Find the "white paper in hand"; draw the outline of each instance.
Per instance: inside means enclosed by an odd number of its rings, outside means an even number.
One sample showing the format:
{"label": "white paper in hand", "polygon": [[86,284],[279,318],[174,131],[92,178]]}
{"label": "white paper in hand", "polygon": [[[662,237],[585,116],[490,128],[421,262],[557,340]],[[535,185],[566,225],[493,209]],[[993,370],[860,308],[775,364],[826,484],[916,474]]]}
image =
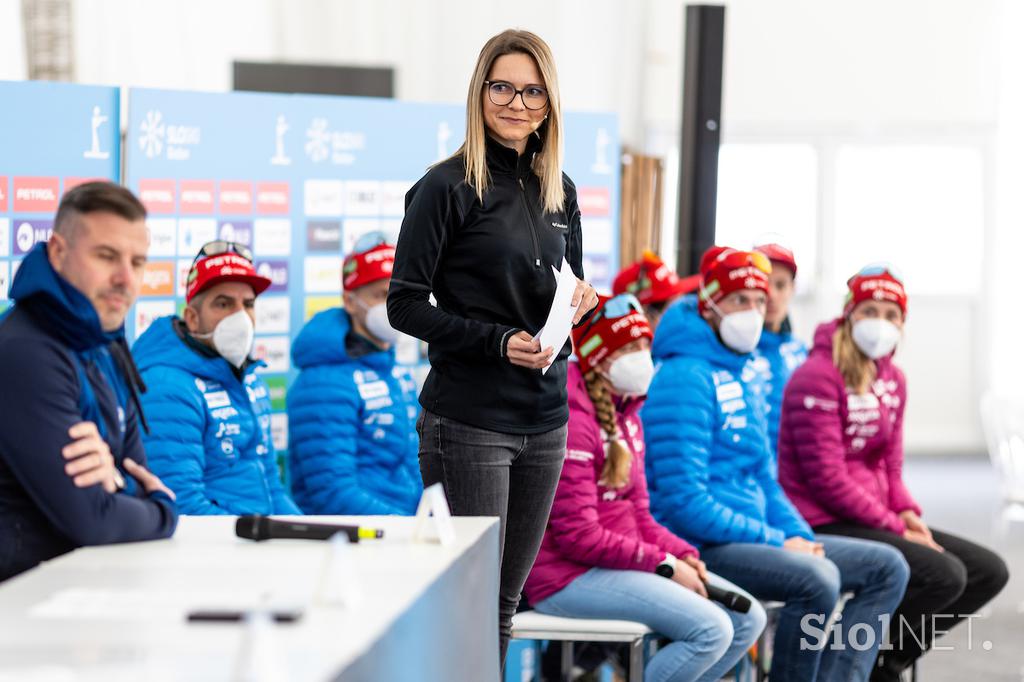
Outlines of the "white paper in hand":
{"label": "white paper in hand", "polygon": [[556,292],[544,326],[533,338],[540,341],[540,349],[554,348],[554,354],[551,361],[542,369],[542,373],[546,373],[569,336],[572,326],[572,322],[579,305],[572,306],[572,299],[578,280],[564,256],[560,271],[551,267],[557,282]]}

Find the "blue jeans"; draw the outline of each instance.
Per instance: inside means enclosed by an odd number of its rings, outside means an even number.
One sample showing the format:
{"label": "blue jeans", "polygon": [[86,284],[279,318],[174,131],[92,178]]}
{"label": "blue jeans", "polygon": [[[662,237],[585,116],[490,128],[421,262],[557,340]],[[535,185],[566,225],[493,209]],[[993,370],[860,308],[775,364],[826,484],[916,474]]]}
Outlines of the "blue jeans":
{"label": "blue jeans", "polygon": [[[735,666],[763,630],[766,620],[765,612],[754,599],[747,614],[730,611],[671,580],[652,573],[637,571],[594,568],[573,580],[568,586],[533,606],[538,612],[563,617],[628,620],[643,623],[659,634],[673,640],[654,655],[646,667],[645,682],[689,682],[697,680],[718,680]],[[724,589],[745,593],[739,588],[718,576],[710,575],[709,582]]]}
{"label": "blue jeans", "polygon": [[[824,544],[825,558],[767,545],[736,543],[702,548],[701,556],[709,569],[741,585],[759,599],[786,602],[781,611],[773,649],[771,678],[788,682],[811,681],[863,681],[869,678],[889,619],[902,598],[909,578],[909,566],[899,551],[881,543],[820,534],[816,539]],[[833,631],[825,634],[828,620],[844,591],[855,595],[846,603]]]}

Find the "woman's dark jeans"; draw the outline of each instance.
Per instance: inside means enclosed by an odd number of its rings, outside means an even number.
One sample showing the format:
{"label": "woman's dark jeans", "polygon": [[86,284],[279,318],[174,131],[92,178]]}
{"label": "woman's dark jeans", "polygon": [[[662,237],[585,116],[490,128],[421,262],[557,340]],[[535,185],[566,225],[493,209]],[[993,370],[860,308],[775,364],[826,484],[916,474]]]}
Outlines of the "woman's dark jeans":
{"label": "woman's dark jeans", "polygon": [[479,428],[423,410],[417,425],[420,440],[419,459],[424,486],[441,482],[454,516],[495,516],[500,518],[501,568],[499,599],[499,630],[501,662],[503,666],[511,631],[511,620],[518,606],[520,595],[541,544],[566,452],[567,426],[539,434],[506,434]]}

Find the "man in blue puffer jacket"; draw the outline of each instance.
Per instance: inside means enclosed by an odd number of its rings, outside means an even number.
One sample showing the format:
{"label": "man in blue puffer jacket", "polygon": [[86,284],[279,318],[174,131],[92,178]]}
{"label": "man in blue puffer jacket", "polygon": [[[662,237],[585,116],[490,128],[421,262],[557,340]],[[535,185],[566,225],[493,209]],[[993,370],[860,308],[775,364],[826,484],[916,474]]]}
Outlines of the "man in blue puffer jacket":
{"label": "man in blue puffer jacket", "polygon": [[[866,680],[870,675],[885,624],[879,617],[892,612],[901,599],[909,573],[901,554],[886,545],[833,536],[815,536],[776,481],[761,394],[745,385],[741,377],[763,329],[771,264],[763,254],[712,246],[702,259],[700,298],[687,297],[667,310],[656,332],[651,354],[660,364],[642,412],[647,449],[646,472],[654,517],[675,533],[699,545],[708,570],[717,573],[761,599],[784,601],[774,642],[771,676],[789,682],[820,680]],[[817,644],[828,634],[826,626],[842,592],[856,593],[843,607],[842,632],[835,635],[844,646],[825,649]],[[871,631],[870,646],[850,642],[850,632]]]}
{"label": "man in blue puffer jacket", "polygon": [[67,191],[60,204],[49,243],[35,245],[21,264],[10,291],[16,306],[0,317],[0,581],[80,546],[167,538],[174,532],[178,516],[172,494],[155,476],[143,468],[147,463],[140,436],[142,416],[138,404],[138,391],[144,390],[124,340],[124,320],[141,284],[148,245],[143,205],[125,188],[106,182],[89,182]]}
{"label": "man in blue puffer jacket", "polygon": [[301,372],[288,394],[292,491],[297,504],[308,514],[414,514],[422,490],[415,423],[417,414],[416,385],[409,370],[396,366],[394,346],[397,337],[386,316],[386,299],[395,249],[383,241],[382,235],[373,234],[363,239],[343,265],[344,306],[319,313],[303,328],[292,347],[293,362]]}
{"label": "man in blue puffer jacket", "polygon": [[184,318],[173,316],[156,319],[132,348],[149,389],[142,400],[152,428],[144,440],[152,468],[176,491],[180,512],[193,515],[302,514],[282,486],[271,436],[269,388],[255,371],[265,364],[249,357],[254,337],[255,297],[269,286],[270,280],[255,273],[249,248],[232,242],[217,241],[204,245],[189,273]]}
{"label": "man in blue puffer jacket", "polygon": [[752,390],[760,391],[763,397],[770,445],[772,449],[772,473],[777,476],[777,454],[779,427],[784,389],[794,371],[808,358],[808,348],[804,342],[793,335],[788,312],[790,301],[793,295],[797,267],[792,250],[772,242],[754,248],[771,261],[770,290],[765,317],[765,326],[756,350],[752,355],[743,377],[745,382]]}
{"label": "man in blue puffer jacket", "polygon": [[[653,510],[660,521],[685,537],[702,545],[730,542],[766,543],[780,547],[788,537],[813,539],[810,528],[788,500],[770,470],[771,452],[766,434],[764,408],[757,393],[748,391],[741,378],[757,340],[764,320],[752,307],[731,314],[742,317],[719,335],[701,315],[708,307],[689,295],[667,311],[653,343],[652,354],[661,365],[651,387],[643,414],[648,450],[648,480]],[[730,281],[739,283],[752,278],[752,287],[725,292],[730,295],[752,299],[759,295],[764,306],[767,275],[751,265],[740,265],[744,276]],[[734,334],[737,345],[747,344],[740,353],[726,345],[727,336]]]}

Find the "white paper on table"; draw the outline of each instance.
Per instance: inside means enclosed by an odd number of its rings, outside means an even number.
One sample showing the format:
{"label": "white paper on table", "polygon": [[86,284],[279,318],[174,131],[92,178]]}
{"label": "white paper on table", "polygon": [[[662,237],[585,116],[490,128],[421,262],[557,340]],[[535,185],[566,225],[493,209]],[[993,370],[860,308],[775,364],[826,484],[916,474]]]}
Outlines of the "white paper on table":
{"label": "white paper on table", "polygon": [[254,609],[281,610],[302,610],[302,601],[292,596],[277,596],[260,589],[240,587],[234,590],[194,590],[170,588],[158,591],[140,588],[101,588],[71,587],[58,590],[29,609],[29,617],[44,619],[155,621],[181,621],[190,610],[250,611]]}
{"label": "white paper on table", "polygon": [[551,362],[541,370],[545,374],[551,365],[568,338],[572,328],[572,322],[578,307],[571,304],[578,280],[564,256],[560,271],[552,267],[557,283],[556,291],[545,324],[533,338],[540,341],[541,350],[549,347],[555,349]]}

